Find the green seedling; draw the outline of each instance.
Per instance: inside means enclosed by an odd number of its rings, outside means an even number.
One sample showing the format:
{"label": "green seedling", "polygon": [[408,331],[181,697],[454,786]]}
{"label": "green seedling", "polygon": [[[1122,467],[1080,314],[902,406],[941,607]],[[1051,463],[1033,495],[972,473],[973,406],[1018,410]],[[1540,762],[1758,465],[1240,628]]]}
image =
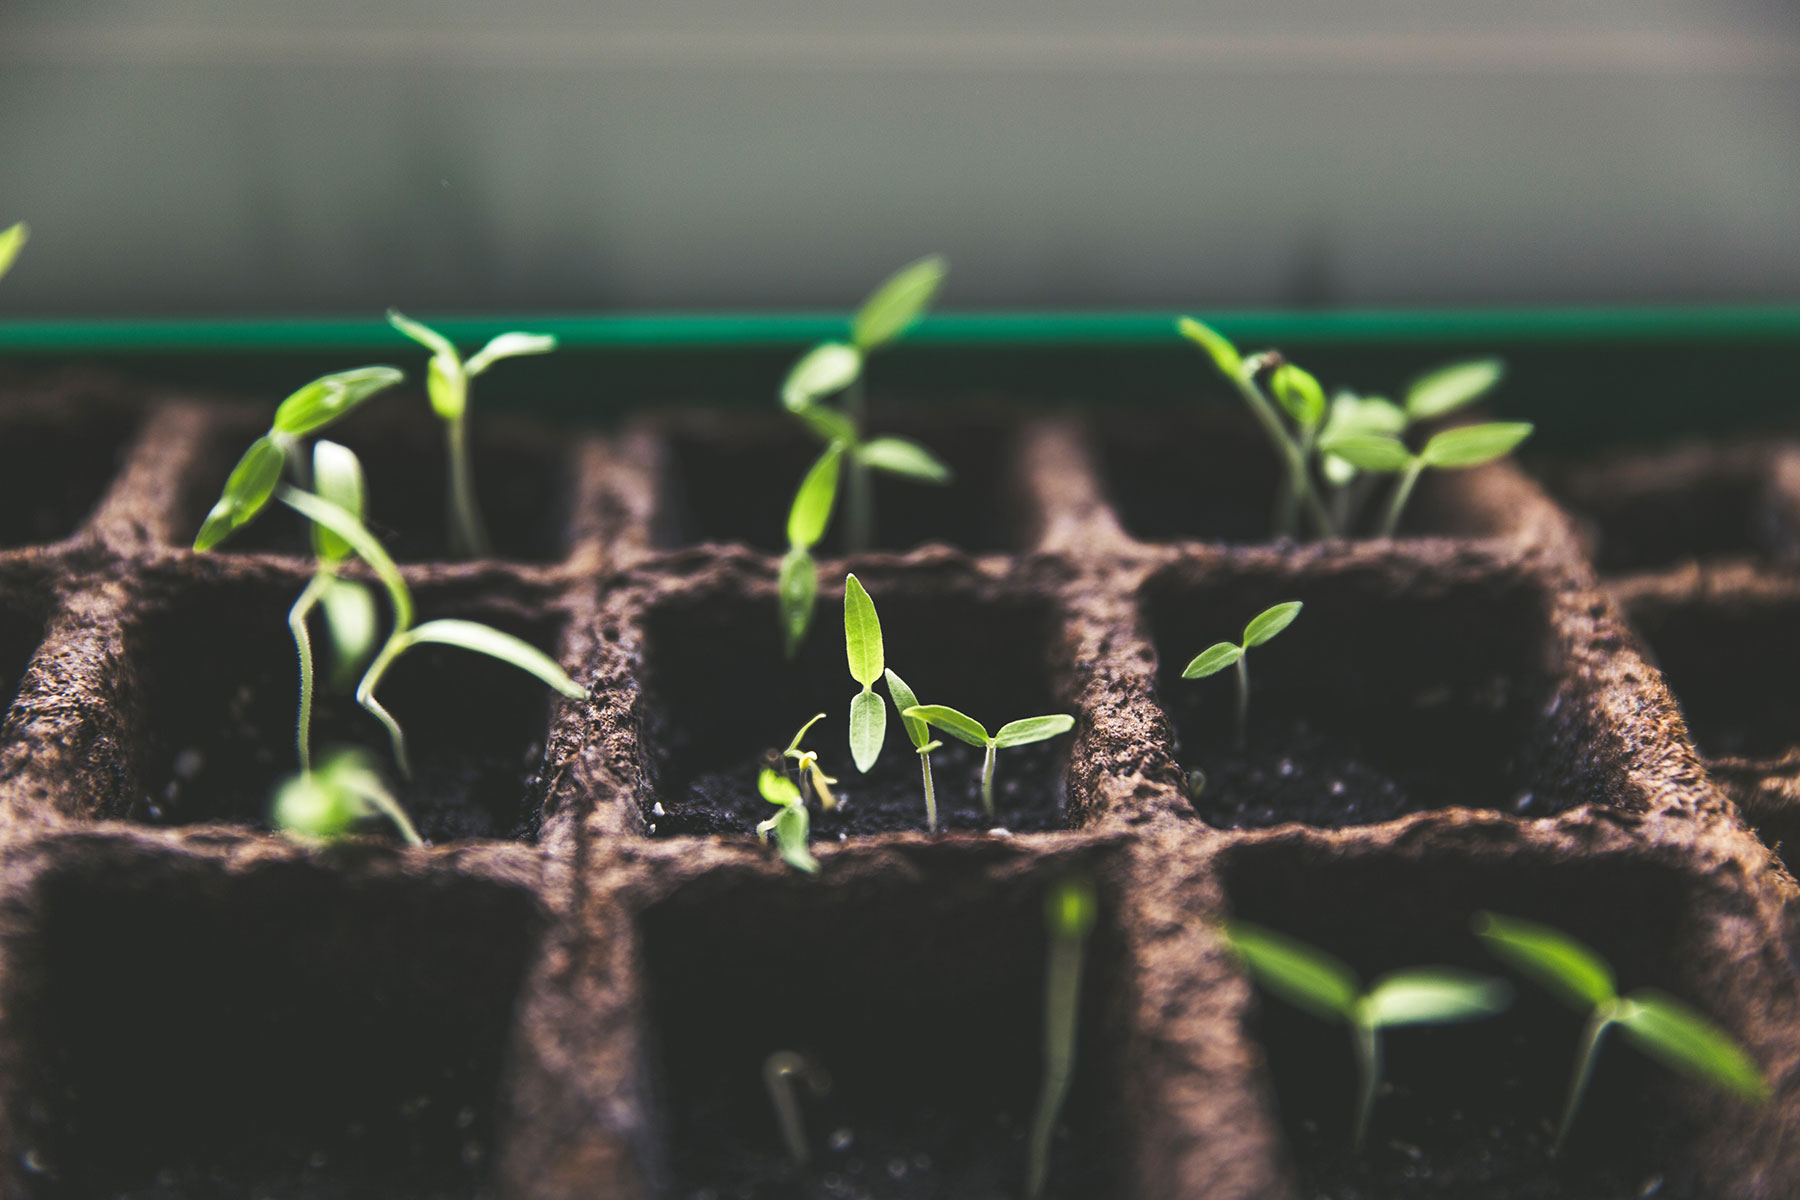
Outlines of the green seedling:
{"label": "green seedling", "polygon": [[0,277],[5,277],[29,238],[29,231],[25,222],[20,222],[0,231]]}
{"label": "green seedling", "polygon": [[1381,1031],[1394,1027],[1464,1023],[1497,1015],[1509,1006],[1512,989],[1503,981],[1445,967],[1421,967],[1387,973],[1364,991],[1356,974],[1337,958],[1311,946],[1249,922],[1232,920],[1221,927],[1227,941],[1258,984],[1316,1018],[1342,1022],[1349,1028],[1360,1079],[1353,1126],[1353,1146],[1363,1145],[1383,1072]]}
{"label": "green seedling", "polygon": [[816,752],[801,749],[801,742],[812,726],[826,717],[826,713],[818,713],[797,731],[789,745],[783,752],[783,758],[795,761],[796,783],[804,798],[805,784],[810,781],[823,810],[830,811],[836,807],[837,801],[831,787],[839,782],[836,778],[826,775],[820,766]]}
{"label": "green seedling", "polygon": [[919,706],[916,696],[908,685],[891,669],[886,669],[885,675],[891,700],[897,712],[902,713],[902,724],[920,760],[928,831],[934,833],[937,829],[937,813],[934,784],[930,759],[931,753],[942,746],[942,742],[931,737],[929,724],[919,718],[905,715],[910,710]]}
{"label": "green seedling", "polygon": [[1358,471],[1399,476],[1380,528],[1380,537],[1394,537],[1405,507],[1422,473],[1428,468],[1445,470],[1474,468],[1506,456],[1534,431],[1532,424],[1520,422],[1497,422],[1457,427],[1434,434],[1416,454],[1397,436],[1373,434],[1346,434],[1323,442],[1324,451],[1350,464]]}
{"label": "green seedling", "polygon": [[1271,640],[1289,626],[1304,607],[1301,601],[1288,601],[1272,606],[1257,615],[1245,626],[1242,643],[1218,642],[1198,654],[1184,669],[1182,678],[1191,679],[1203,678],[1235,665],[1237,670],[1236,745],[1240,751],[1245,747],[1247,739],[1247,714],[1249,697],[1248,650]]}
{"label": "green seedling", "polygon": [[1036,743],[1063,734],[1073,728],[1074,717],[1062,714],[1031,717],[1007,723],[990,736],[980,723],[951,707],[940,705],[920,705],[903,710],[902,716],[917,719],[960,740],[985,750],[981,779],[981,795],[987,817],[994,818],[993,782],[997,749]]}
{"label": "green seedling", "polygon": [[1649,1055],[1676,1070],[1760,1104],[1768,1098],[1768,1087],[1755,1065],[1732,1037],[1679,1000],[1648,987],[1620,996],[1612,969],[1593,949],[1557,929],[1534,922],[1480,912],[1472,926],[1492,952],[1564,1002],[1588,1014],[1551,1155],[1560,1154],[1589,1083],[1605,1033],[1615,1025]]}
{"label": "green seedling", "polygon": [[[876,540],[871,471],[880,471],[926,483],[945,484],[952,477],[948,468],[925,448],[901,437],[867,437],[863,382],[868,356],[897,339],[920,318],[936,294],[946,269],[941,257],[932,256],[907,265],[884,282],[861,306],[853,321],[850,342],[821,342],[796,361],[781,386],[781,401],[826,447],[801,484],[789,515],[789,550],[782,567],[781,623],[791,654],[808,627],[815,588],[811,551],[828,527],[839,482],[847,486],[846,546],[851,553],[865,552]],[[846,397],[840,408],[827,402],[840,393]],[[848,471],[839,467],[847,457]]]}
{"label": "green seedling", "polygon": [[427,374],[427,393],[434,412],[445,423],[448,470],[447,514],[451,551],[465,557],[479,557],[491,553],[491,545],[476,497],[468,448],[467,427],[470,381],[504,358],[544,354],[556,349],[557,339],[551,335],[511,332],[496,336],[466,361],[445,336],[391,308],[386,315],[391,325],[432,352]]}
{"label": "green seedling", "polygon": [[287,778],[277,788],[271,812],[276,828],[299,839],[332,840],[352,832],[361,823],[377,816],[388,819],[407,843],[416,846],[424,843],[367,752],[357,747],[329,751],[318,765]]}
{"label": "green seedling", "polygon": [[776,770],[764,768],[759,775],[758,788],[762,797],[778,809],[775,815],[757,825],[756,832],[759,839],[766,842],[772,832],[782,857],[794,869],[810,874],[818,873],[819,864],[809,851],[810,818],[798,785]]}
{"label": "green seedling", "polygon": [[844,621],[847,657],[850,673],[862,690],[852,698],[849,719],[849,746],[854,763],[860,772],[867,773],[878,760],[886,735],[886,708],[881,699],[872,689],[875,682],[881,679],[885,669],[884,652],[880,622],[871,598],[853,573],[846,577],[844,611]]}
{"label": "green seedling", "polygon": [[1086,879],[1072,878],[1059,882],[1046,897],[1046,922],[1049,942],[1045,981],[1045,1069],[1030,1135],[1026,1193],[1029,1200],[1041,1198],[1047,1180],[1050,1145],[1055,1123],[1069,1090],[1075,1060],[1081,981],[1086,944],[1097,917],[1097,904],[1093,887]]}
{"label": "green seedling", "polygon": [[794,1051],[780,1050],[770,1054],[764,1061],[763,1078],[782,1136],[792,1160],[798,1168],[807,1166],[811,1158],[794,1081],[801,1080],[816,1099],[830,1091],[830,1076],[808,1057]]}

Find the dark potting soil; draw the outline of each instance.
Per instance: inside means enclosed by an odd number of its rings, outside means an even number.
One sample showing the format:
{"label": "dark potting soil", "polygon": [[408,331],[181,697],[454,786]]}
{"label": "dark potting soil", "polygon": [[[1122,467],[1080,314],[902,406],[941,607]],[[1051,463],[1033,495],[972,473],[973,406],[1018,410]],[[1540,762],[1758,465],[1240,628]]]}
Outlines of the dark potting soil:
{"label": "dark potting soil", "polygon": [[1653,597],[1633,610],[1631,619],[1650,647],[1652,659],[1662,671],[1687,720],[1691,734],[1702,753],[1710,757],[1773,758],[1800,744],[1800,699],[1791,683],[1800,669],[1800,644],[1792,634],[1800,614],[1792,604],[1762,602],[1735,604],[1692,598],[1664,604]]}
{"label": "dark potting soil", "polygon": [[71,536],[95,508],[120,465],[137,423],[120,413],[85,418],[78,424],[35,423],[8,427],[0,437],[0,547],[50,543]]}

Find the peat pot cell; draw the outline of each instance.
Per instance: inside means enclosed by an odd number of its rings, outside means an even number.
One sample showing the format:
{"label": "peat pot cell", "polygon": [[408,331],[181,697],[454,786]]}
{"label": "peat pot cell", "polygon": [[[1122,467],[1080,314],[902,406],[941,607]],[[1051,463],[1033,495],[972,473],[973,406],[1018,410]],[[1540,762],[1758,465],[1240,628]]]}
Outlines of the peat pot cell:
{"label": "peat pot cell", "polygon": [[236,1200],[438,1200],[486,1195],[498,1080],[514,1004],[537,933],[536,907],[522,891],[471,880],[355,879],[303,865],[262,865],[248,875],[224,876],[208,865],[132,862],[66,868],[44,883],[43,923],[24,946],[25,961],[8,974],[9,1010],[28,1032],[18,1148],[45,1200]]}
{"label": "peat pot cell", "polygon": [[[1266,542],[1272,539],[1274,512],[1282,477],[1277,454],[1248,416],[1222,404],[1186,407],[1119,407],[1094,426],[1106,491],[1124,530],[1136,540],[1151,543],[1190,540],[1230,543]],[[1495,537],[1508,533],[1503,516],[1481,502],[1477,471],[1425,472],[1409,501],[1398,532],[1403,536]],[[1363,537],[1375,531],[1392,483],[1384,479],[1359,509],[1353,533]]]}
{"label": "peat pot cell", "polygon": [[[669,548],[705,543],[741,543],[777,553],[786,549],[787,516],[799,484],[824,447],[792,422],[773,419],[677,427],[668,433],[655,527],[656,544]],[[973,553],[1017,551],[1024,537],[1008,428],[996,421],[894,422],[877,416],[869,424],[878,434],[907,437],[926,447],[952,470],[952,481],[940,486],[882,472],[873,473],[875,536],[871,549],[905,550],[927,542],[945,543]],[[845,551],[846,493],[842,482],[830,529],[816,552],[831,556]]]}
{"label": "peat pot cell", "polygon": [[[191,585],[140,616],[133,639],[139,686],[134,749],[138,784],[127,816],[150,823],[179,825],[219,821],[263,827],[275,783],[297,769],[295,736],[299,668],[286,614],[304,582],[296,574],[290,586],[266,580]],[[361,745],[375,754],[423,837],[433,842],[462,838],[534,838],[538,823],[539,770],[554,692],[516,668],[460,649],[429,645],[410,650],[386,676],[377,697],[405,729],[415,776],[408,782],[395,779],[387,735],[376,719],[353,701],[355,677],[334,685],[325,630],[316,619],[311,630],[318,675],[311,736],[314,755],[339,745]],[[438,602],[436,589],[419,588],[414,596],[422,618],[453,616],[484,621],[554,653],[558,629],[553,619],[523,619],[511,608],[489,611],[478,603]]]}
{"label": "peat pot cell", "polygon": [[[1174,725],[1176,749],[1197,813],[1218,828],[1261,827],[1292,821],[1332,827],[1378,823],[1412,812],[1451,806],[1485,808],[1533,818],[1571,807],[1599,793],[1598,769],[1556,735],[1548,664],[1554,642],[1547,623],[1548,599],[1531,580],[1502,570],[1442,575],[1384,558],[1346,570],[1285,572],[1252,568],[1152,580],[1147,595],[1159,660],[1159,696]],[[1246,746],[1236,747],[1236,679],[1232,668],[1203,679],[1181,678],[1190,659],[1218,641],[1237,641],[1249,619],[1273,603],[1300,599],[1305,608],[1289,628],[1245,657],[1250,686]]]}
{"label": "peat pot cell", "polygon": [[1689,1200],[1740,1193],[1730,1188],[1700,1189],[1701,1139],[1713,1145],[1755,1110],[1653,1062],[1618,1032],[1608,1036],[1562,1156],[1549,1157],[1586,1017],[1502,965],[1470,931],[1472,916],[1484,910],[1550,924],[1591,945],[1611,964],[1624,993],[1652,985],[1705,1010],[1733,982],[1707,967],[1702,894],[1687,878],[1666,868],[1623,859],[1475,858],[1453,851],[1424,858],[1296,844],[1240,845],[1226,859],[1224,878],[1231,914],[1299,939],[1346,961],[1367,985],[1389,970],[1446,965],[1508,980],[1515,987],[1511,1008],[1497,1017],[1464,1025],[1393,1029],[1383,1034],[1384,1082],[1362,1150],[1350,1147],[1357,1078],[1348,1031],[1341,1024],[1319,1020],[1259,989],[1251,1013],[1302,1197],[1338,1200],[1408,1200],[1414,1196],[1468,1200]]}
{"label": "peat pot cell", "polygon": [[[1022,1191],[1029,1126],[1043,1072],[1044,879],[1013,876],[1001,884],[938,855],[917,859],[918,877],[824,895],[816,884],[791,878],[688,887],[643,914],[642,932],[660,1073],[670,1197],[717,1196],[756,1200],[1018,1196]],[[1118,1173],[1126,1159],[1116,1120],[1122,1098],[1117,1079],[1120,952],[1103,891],[1102,912],[1085,956],[1075,1076],[1051,1152],[1048,1195],[1116,1200],[1128,1194]],[[797,1168],[787,1152],[762,1076],[767,1057],[782,1050],[799,1054],[830,1079],[823,1096],[799,1087],[810,1165]]]}
{"label": "peat pot cell", "polygon": [[33,656],[43,640],[48,613],[45,598],[29,587],[0,581],[0,721],[17,696]]}
{"label": "peat pot cell", "polygon": [[29,420],[0,413],[0,548],[49,543],[72,536],[98,504],[122,464],[127,444],[137,429],[138,419],[119,410],[81,411],[79,419],[55,419],[45,416]]}
{"label": "peat pot cell", "polygon": [[[819,752],[822,769],[838,779],[836,810],[813,814],[814,841],[926,827],[920,764],[881,681],[874,687],[887,707],[886,743],[876,766],[866,775],[857,772],[848,749],[848,709],[857,686],[846,668],[841,593],[821,595],[810,634],[794,661],[783,658],[774,597],[717,592],[663,603],[647,617],[642,745],[647,783],[644,817],[658,835],[750,832],[773,811],[756,789],[760,768],[776,761],[802,724],[819,712],[828,714],[808,734],[804,747]],[[1051,612],[1041,602],[978,600],[956,590],[897,591],[867,579],[879,611],[887,661],[923,703],[949,703],[993,729],[1013,719],[1070,711],[1053,690],[1045,659],[1051,640]],[[986,830],[998,824],[1018,833],[1065,827],[1068,736],[999,751],[994,782],[995,818],[986,817],[980,798],[981,751],[947,736],[931,757],[940,828]]]}

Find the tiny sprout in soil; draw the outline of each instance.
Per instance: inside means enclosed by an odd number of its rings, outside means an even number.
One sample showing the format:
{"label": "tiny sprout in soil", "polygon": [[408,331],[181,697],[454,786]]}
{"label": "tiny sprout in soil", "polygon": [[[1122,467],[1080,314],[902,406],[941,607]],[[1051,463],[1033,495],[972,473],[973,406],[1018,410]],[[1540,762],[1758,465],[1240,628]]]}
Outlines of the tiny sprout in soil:
{"label": "tiny sprout in soil", "polygon": [[920,759],[928,832],[936,833],[937,824],[936,798],[929,754],[942,746],[942,742],[931,737],[929,724],[906,713],[919,705],[917,699],[911,688],[891,669],[887,669],[885,675],[891,700],[897,711],[902,714],[902,724]]}
{"label": "tiny sprout in soil", "polygon": [[1397,473],[1401,477],[1394,490],[1380,528],[1380,537],[1394,537],[1407,501],[1424,469],[1466,469],[1492,462],[1507,455],[1534,431],[1531,423],[1497,422],[1456,427],[1433,435],[1416,454],[1399,437],[1379,434],[1347,434],[1324,441],[1324,450],[1358,470],[1374,474]]}
{"label": "tiny sprout in soil", "polygon": [[0,231],[0,277],[5,277],[28,239],[29,231],[25,223],[20,222]]}
{"label": "tiny sprout in soil", "polygon": [[1249,686],[1247,655],[1249,648],[1267,643],[1289,626],[1302,610],[1303,604],[1299,601],[1289,601],[1274,605],[1255,616],[1246,626],[1241,643],[1219,642],[1198,654],[1184,669],[1182,678],[1193,679],[1208,677],[1234,664],[1237,670],[1236,745],[1241,750],[1246,745]]}
{"label": "tiny sprout in soil", "polygon": [[367,751],[354,747],[328,751],[317,766],[288,777],[277,786],[271,814],[275,827],[297,838],[328,840],[350,834],[363,822],[378,816],[390,821],[406,843],[417,846],[424,843]]}
{"label": "tiny sprout in soil", "polygon": [[796,1166],[805,1167],[811,1157],[794,1080],[801,1080],[816,1099],[829,1093],[831,1084],[829,1075],[806,1056],[794,1051],[778,1050],[767,1056],[763,1066],[764,1082],[789,1154]]}
{"label": "tiny sprout in soil", "polygon": [[427,371],[427,391],[434,413],[445,422],[449,482],[447,500],[449,543],[453,552],[469,558],[491,554],[491,545],[476,497],[468,450],[467,427],[470,381],[504,358],[544,354],[557,348],[555,336],[517,332],[502,333],[465,361],[451,342],[432,329],[390,308],[387,316],[391,325],[432,352]]}
{"label": "tiny sprout in soil", "polygon": [[781,757],[795,761],[796,785],[801,791],[803,802],[806,782],[810,781],[819,801],[821,808],[828,811],[836,807],[837,801],[830,788],[839,781],[834,777],[828,776],[819,765],[817,752],[801,749],[801,742],[814,724],[825,718],[826,714],[821,712],[809,720],[797,731]]}
{"label": "tiny sprout in soil", "polygon": [[1222,926],[1227,941],[1259,984],[1310,1014],[1327,1021],[1341,1021],[1350,1029],[1360,1080],[1354,1120],[1353,1145],[1362,1146],[1382,1077],[1381,1031],[1390,1027],[1461,1023],[1494,1016],[1510,1005],[1511,988],[1502,981],[1446,967],[1423,967],[1390,972],[1364,991],[1354,971],[1332,955],[1250,922],[1231,921]]}
{"label": "tiny sprout in soil", "polygon": [[[906,266],[885,281],[862,305],[853,321],[851,342],[822,342],[803,355],[790,370],[781,388],[781,401],[826,447],[803,479],[790,512],[788,527],[789,548],[782,563],[780,590],[781,622],[791,656],[809,625],[816,588],[812,550],[828,528],[840,479],[847,478],[845,547],[854,554],[868,550],[876,540],[871,471],[883,471],[927,483],[942,484],[950,480],[950,470],[921,445],[896,437],[867,437],[863,376],[868,355],[900,337],[926,311],[941,284],[946,267],[941,257],[931,256]],[[846,393],[845,405],[837,409],[825,402],[837,393]],[[840,470],[846,456],[849,470]]]}
{"label": "tiny sprout in soil", "polygon": [[955,709],[945,705],[921,705],[904,710],[901,716],[914,718],[985,751],[981,780],[981,791],[984,807],[989,818],[994,817],[993,782],[996,753],[999,748],[1014,747],[1046,740],[1067,732],[1074,727],[1074,717],[1065,714],[1047,715],[1021,719],[1002,726],[991,737],[979,722]]}
{"label": "tiny sprout in soil", "polygon": [[1097,906],[1093,887],[1086,879],[1072,878],[1059,882],[1046,896],[1046,920],[1049,942],[1045,989],[1045,1072],[1034,1115],[1030,1137],[1026,1193],[1029,1200],[1041,1197],[1047,1180],[1050,1145],[1056,1120],[1069,1090],[1075,1060],[1081,977],[1086,942],[1096,920]]}
{"label": "tiny sprout in soil", "polygon": [[1650,988],[1619,996],[1611,967],[1591,948],[1554,927],[1484,912],[1475,917],[1474,929],[1494,954],[1587,1017],[1551,1155],[1560,1154],[1592,1075],[1604,1034],[1615,1024],[1645,1052],[1674,1069],[1758,1103],[1766,1101],[1769,1089],[1758,1070],[1735,1040],[1682,1002]]}
{"label": "tiny sprout in soil", "polygon": [[820,866],[809,850],[810,818],[799,788],[793,781],[774,769],[764,768],[759,775],[758,788],[762,797],[779,808],[775,815],[756,826],[757,837],[765,842],[772,832],[783,859],[794,869],[810,874],[816,874]]}

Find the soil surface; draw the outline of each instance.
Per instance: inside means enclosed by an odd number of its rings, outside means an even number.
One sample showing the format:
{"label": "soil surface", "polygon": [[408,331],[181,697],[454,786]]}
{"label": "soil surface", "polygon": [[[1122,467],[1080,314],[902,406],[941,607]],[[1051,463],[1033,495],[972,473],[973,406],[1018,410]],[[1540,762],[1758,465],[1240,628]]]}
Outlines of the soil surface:
{"label": "soil surface", "polygon": [[106,386],[77,379],[34,397],[19,410],[8,412],[6,435],[0,439],[0,548],[50,543],[73,535],[98,504],[122,464],[125,452],[141,421],[141,410],[110,395]]}

